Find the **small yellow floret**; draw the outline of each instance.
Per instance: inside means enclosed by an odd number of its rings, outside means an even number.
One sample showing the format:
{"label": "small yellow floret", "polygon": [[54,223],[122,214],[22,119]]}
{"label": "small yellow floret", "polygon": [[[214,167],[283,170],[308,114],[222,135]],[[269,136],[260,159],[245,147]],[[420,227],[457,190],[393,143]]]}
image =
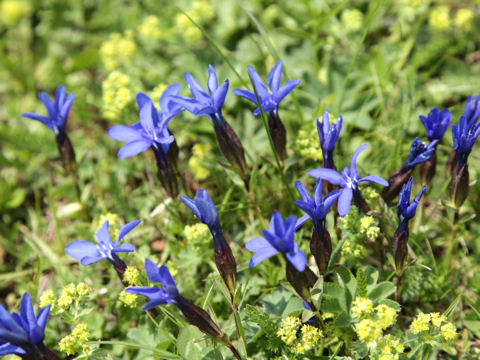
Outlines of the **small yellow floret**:
{"label": "small yellow floret", "polygon": [[137,48],[135,43],[133,40],[133,32],[128,30],[123,33],[125,34],[114,33],[110,34],[109,39],[102,43],[99,51],[101,59],[107,70],[112,70],[122,65],[126,65],[130,64],[134,54],[135,54]]}
{"label": "small yellow floret", "polygon": [[341,18],[342,24],[348,32],[352,32],[357,31],[362,28],[363,22],[363,13],[357,9],[347,9],[342,12]]}
{"label": "small yellow floret", "polygon": [[322,336],[323,338],[323,332],[319,329],[313,326],[307,324],[302,326],[301,331],[302,336],[301,341],[303,351],[307,351],[315,347],[318,343],[318,342]]}
{"label": "small yellow floret", "polygon": [[130,285],[135,286],[133,285],[138,285],[139,278],[140,274],[137,268],[132,266],[127,266],[127,267],[124,273],[124,281],[125,281]]}
{"label": "small yellow floret", "polygon": [[411,324],[410,326],[410,330],[413,334],[417,334],[421,332],[429,330],[430,314],[419,313],[417,316]]}
{"label": "small yellow floret", "polygon": [[190,170],[194,176],[198,180],[203,180],[210,176],[210,170],[204,167],[203,164],[205,162],[205,158],[207,157],[211,150],[211,145],[207,143],[198,143],[193,146],[192,150],[193,154],[191,158],[189,159],[188,163]]}
{"label": "small yellow floret", "polygon": [[77,340],[79,342],[83,344],[84,343],[87,341],[88,341],[89,335],[87,328],[87,326],[84,322],[80,322],[72,331],[72,336],[74,336]]}
{"label": "small yellow floret", "polygon": [[3,0],[0,4],[0,22],[7,26],[15,25],[18,21],[28,13],[30,9],[28,5],[28,2],[24,1],[12,0]]}
{"label": "small yellow floret", "polygon": [[132,100],[133,96],[130,86],[131,80],[127,75],[117,71],[112,71],[102,83],[102,112],[105,117],[111,119],[115,119],[119,116],[123,109],[125,109]]}
{"label": "small yellow floret", "polygon": [[364,233],[365,234],[370,227],[375,225],[375,222],[373,217],[371,216],[363,216],[360,220],[360,232]]}
{"label": "small yellow floret", "polygon": [[119,298],[121,302],[122,302],[124,306],[132,308],[135,308],[137,305],[138,296],[135,294],[127,293],[124,291],[123,290],[120,294]]}
{"label": "small yellow floret", "polygon": [[55,306],[56,300],[54,292],[52,290],[48,289],[49,290],[44,291],[40,298],[40,307],[42,308],[51,305],[51,309],[52,311]]}
{"label": "small yellow floret", "polygon": [[293,344],[297,338],[297,332],[301,325],[300,319],[295,317],[287,317],[282,319],[280,327],[277,332],[277,335],[288,345]]}
{"label": "small yellow floret", "polygon": [[369,319],[364,319],[355,325],[355,330],[360,341],[370,344],[375,343],[382,334],[382,329],[373,320]]}
{"label": "small yellow floret", "polygon": [[76,285],[74,283],[70,283],[64,287],[63,291],[64,293],[69,295],[73,297],[76,296]]}
{"label": "small yellow floret", "polygon": [[376,305],[375,309],[377,313],[379,326],[383,329],[385,329],[395,324],[397,315],[395,310],[391,307],[388,306],[384,304],[381,304],[377,306]]}
{"label": "small yellow floret", "polygon": [[448,29],[451,25],[450,16],[450,11],[449,7],[442,5],[443,6],[438,6],[431,11],[429,18],[429,25],[438,30],[444,30]]}
{"label": "small yellow floret", "polygon": [[369,314],[374,311],[373,310],[373,303],[370,299],[363,297],[356,297],[354,301],[351,309],[354,316],[360,318],[364,315]]}
{"label": "small yellow floret", "polygon": [[88,285],[83,282],[80,282],[76,287],[76,293],[77,293],[79,297],[84,297],[90,294],[91,293],[91,289]]}
{"label": "small yellow floret", "polygon": [[156,40],[160,39],[162,36],[162,31],[160,28],[160,20],[157,16],[151,15],[145,18],[138,28],[139,33],[147,39]]}
{"label": "small yellow floret", "polygon": [[57,304],[59,308],[59,311],[65,311],[69,309],[73,302],[73,299],[71,295],[65,289],[67,288],[64,288],[59,298],[58,299]]}
{"label": "small yellow floret", "polygon": [[472,27],[473,14],[472,10],[465,8],[463,8],[458,10],[455,16],[454,23],[454,25],[464,30],[470,30]]}
{"label": "small yellow floret", "polygon": [[437,327],[440,327],[441,323],[446,321],[445,317],[444,315],[440,315],[437,311],[436,313],[430,313],[430,318],[433,325]]}
{"label": "small yellow floret", "polygon": [[[166,85],[161,83],[154,88],[151,93],[151,98],[155,101],[153,102],[158,102],[158,101],[167,87]],[[164,111],[165,111],[165,109],[161,110]]]}
{"label": "small yellow floret", "polygon": [[192,6],[192,12],[193,18],[202,23],[205,23],[211,20],[215,17],[215,8],[211,5],[209,1],[203,0],[195,0]]}
{"label": "small yellow floret", "polygon": [[68,355],[72,355],[76,353],[77,340],[72,335],[68,335],[61,339],[59,343],[59,349],[63,352],[64,352]]}
{"label": "small yellow floret", "polygon": [[453,340],[455,337],[457,333],[456,332],[456,328],[452,323],[448,322],[443,325],[442,325],[440,329],[441,331],[441,336],[444,340],[449,341]]}

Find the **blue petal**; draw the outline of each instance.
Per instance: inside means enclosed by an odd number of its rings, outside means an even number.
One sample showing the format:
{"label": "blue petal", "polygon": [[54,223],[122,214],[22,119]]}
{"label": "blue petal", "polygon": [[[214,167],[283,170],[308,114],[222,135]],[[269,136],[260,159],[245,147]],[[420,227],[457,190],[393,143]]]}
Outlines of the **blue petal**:
{"label": "blue petal", "polygon": [[112,243],[111,239],[109,231],[109,222],[107,219],[97,231],[95,234],[95,237],[97,241],[97,243],[103,242],[107,243],[111,243],[113,246],[113,241]]}
{"label": "blue petal", "polygon": [[134,246],[132,244],[128,243],[122,243],[121,245],[111,250],[112,253],[125,252],[134,252],[135,250]]}
{"label": "blue petal", "polygon": [[31,329],[35,324],[36,326],[36,320],[34,312],[30,294],[29,293],[25,293],[22,298],[20,304],[19,310],[22,318],[26,323],[29,329]]}
{"label": "blue petal", "polygon": [[56,121],[57,115],[57,113],[48,95],[44,92],[40,92],[38,96],[41,101],[44,105],[47,111],[49,117],[51,121]]}
{"label": "blue petal", "polygon": [[255,71],[253,67],[249,65],[248,68],[255,89],[259,98],[262,103],[267,99],[270,98],[270,94],[267,88],[259,74]]}
{"label": "blue petal", "polygon": [[220,111],[220,110],[223,105],[228,91],[229,83],[228,78],[213,94],[213,100],[214,106],[217,112]]}
{"label": "blue petal", "polygon": [[125,290],[126,293],[135,294],[147,297],[148,298],[156,298],[156,296],[161,290],[161,289],[154,287],[147,287],[143,286],[143,287],[138,286],[136,287],[130,287],[126,289]]}
{"label": "blue petal", "polygon": [[286,253],[286,257],[289,262],[294,266],[297,271],[302,272],[305,270],[306,264],[306,258],[305,254],[303,250],[296,252],[290,252]]}
{"label": "blue petal", "polygon": [[344,178],[341,174],[336,171],[332,169],[324,168],[317,168],[319,169],[314,169],[310,170],[307,172],[310,176],[321,179],[326,180],[332,184],[339,185],[343,187],[347,185]]}
{"label": "blue petal", "polygon": [[129,126],[120,125],[116,125],[111,128],[107,131],[107,134],[113,139],[119,141],[126,141],[128,142],[142,140],[143,138],[142,133],[139,131]]}
{"label": "blue petal", "polygon": [[126,158],[134,156],[149,149],[151,146],[153,141],[152,140],[148,140],[142,139],[143,140],[134,141],[130,142],[122,147],[119,151],[117,155],[120,158]]}
{"label": "blue petal", "polygon": [[278,105],[290,92],[294,90],[294,89],[300,82],[300,80],[290,80],[286,82],[284,86],[279,89],[278,91],[273,94],[273,98]]}
{"label": "blue petal", "polygon": [[185,73],[184,76],[185,77],[185,81],[190,91],[196,100],[200,101],[201,102],[209,102],[211,97],[207,94],[203,88],[190,73]]}
{"label": "blue petal", "polygon": [[19,346],[28,345],[30,341],[30,340],[26,332],[17,332],[9,330],[5,328],[0,328],[0,340],[6,342],[13,343],[11,344]]}
{"label": "blue petal", "polygon": [[369,175],[364,177],[357,181],[360,182],[370,182],[378,184],[384,186],[389,186],[389,185],[388,181],[387,181],[382,178],[378,176],[373,175]]}
{"label": "blue petal", "polygon": [[68,117],[71,107],[72,106],[76,96],[74,95],[76,94],[69,94],[67,97],[67,98],[61,109],[59,109],[62,122],[61,126],[65,126],[66,121]]}
{"label": "blue petal", "polygon": [[48,117],[34,113],[32,113],[26,112],[28,113],[24,113],[20,116],[32,119],[38,121],[42,122],[45,125],[50,129],[54,129],[53,128],[51,121]]}
{"label": "blue petal", "polygon": [[302,227],[304,223],[310,219],[311,219],[311,216],[307,214],[305,215],[304,215],[298,219],[295,225],[295,231],[297,231]]}
{"label": "blue petal", "polygon": [[155,263],[149,259],[145,259],[145,263],[144,265],[145,271],[149,280],[152,281],[161,283],[162,279],[159,272],[159,267],[157,267]]}
{"label": "blue petal", "polygon": [[99,255],[101,256],[87,256],[81,259],[80,263],[84,266],[87,266],[95,263],[99,261],[107,259],[106,257]]}
{"label": "blue petal", "polygon": [[140,113],[140,121],[142,125],[142,126],[149,135],[153,137],[155,133],[155,129],[158,124],[159,123],[155,121],[155,113],[156,111],[152,102],[150,101],[149,101],[141,108]]}
{"label": "blue petal", "polygon": [[338,212],[341,217],[343,217],[347,215],[349,211],[349,207],[350,208],[353,195],[353,191],[351,188],[347,187],[343,189],[342,189],[341,193],[338,199]]}
{"label": "blue petal", "polygon": [[50,305],[43,308],[38,311],[36,320],[39,327],[44,331],[45,329],[49,314],[50,313],[51,305]]}
{"label": "blue petal", "polygon": [[236,95],[244,98],[252,102],[257,105],[258,105],[257,100],[254,93],[250,91],[242,89],[234,89],[233,92]]}
{"label": "blue petal", "polygon": [[253,255],[249,263],[249,267],[251,268],[256,266],[263,261],[278,253],[278,250],[270,246],[269,247],[265,247],[265,248],[260,250]]}
{"label": "blue petal", "polygon": [[163,92],[159,100],[160,110],[162,113],[168,111],[166,112],[170,112],[169,104],[170,100],[170,96],[174,96],[179,94],[181,87],[182,86],[178,83],[174,83],[166,88]]}
{"label": "blue petal", "polygon": [[159,275],[161,279],[161,283],[165,286],[175,287],[176,289],[176,285],[174,280],[170,273],[170,272],[167,266],[166,265],[162,265],[159,269]]}
{"label": "blue petal", "polygon": [[180,195],[179,197],[190,209],[195,215],[199,220],[201,215],[199,210],[197,207],[196,202],[189,198],[183,195]]}
{"label": "blue petal", "polygon": [[127,234],[131,231],[137,226],[141,223],[141,220],[136,220],[131,222],[130,222],[123,226],[120,230],[117,237],[116,244]]}
{"label": "blue petal", "polygon": [[63,85],[61,85],[57,87],[54,97],[54,105],[58,106],[62,106],[64,102],[66,93],[66,87]]}
{"label": "blue petal", "polygon": [[7,342],[8,343],[2,344],[0,346],[0,356],[11,354],[21,355],[26,354],[26,351],[19,347]]}
{"label": "blue petal", "polygon": [[359,146],[354,153],[351,159],[351,164],[350,173],[352,177],[356,175],[358,176],[357,167],[357,165],[356,164],[358,156],[369,146],[366,144],[362,144],[364,145]]}
{"label": "blue petal", "polygon": [[149,96],[141,92],[139,92],[138,94],[137,92],[136,98],[137,104],[139,109],[142,109],[147,103],[152,102],[152,101]]}
{"label": "blue petal", "polygon": [[207,84],[210,95],[213,95],[217,89],[218,83],[216,73],[212,65],[209,65],[208,70],[208,80]]}
{"label": "blue petal", "polygon": [[312,202],[313,204],[313,200],[310,195],[301,181],[297,180],[296,182],[295,180],[295,186],[300,196],[304,202]]}
{"label": "blue petal", "polygon": [[250,251],[251,252],[256,252],[268,247],[272,247],[270,243],[264,238],[260,237],[257,237],[252,239],[245,244],[246,249]]}
{"label": "blue petal", "polygon": [[283,61],[281,60],[272,68],[267,77],[267,81],[271,90],[274,93],[278,91],[280,84],[282,75]]}
{"label": "blue petal", "polygon": [[170,98],[172,102],[174,102],[179,105],[183,106],[186,110],[193,114],[196,114],[197,112],[205,107],[205,103],[198,101],[198,100],[182,96],[171,96]]}
{"label": "blue petal", "polygon": [[320,179],[316,181],[316,184],[314,190],[314,199],[315,205],[320,206],[322,203],[322,179],[321,181]]}
{"label": "blue petal", "polygon": [[74,241],[68,244],[65,249],[66,254],[75,259],[80,260],[85,257],[89,256],[94,257],[101,256],[95,244],[91,242],[82,240],[77,240],[79,241]]}

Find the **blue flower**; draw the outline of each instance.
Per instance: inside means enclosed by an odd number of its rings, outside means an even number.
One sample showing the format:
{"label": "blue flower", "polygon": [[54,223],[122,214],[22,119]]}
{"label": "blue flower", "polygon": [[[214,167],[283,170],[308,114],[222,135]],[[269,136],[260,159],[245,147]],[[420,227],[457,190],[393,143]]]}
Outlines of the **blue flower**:
{"label": "blue flower", "polygon": [[151,147],[154,149],[161,149],[164,154],[168,152],[170,144],[174,141],[174,137],[169,133],[167,126],[169,121],[182,111],[182,107],[172,101],[172,95],[178,94],[180,90],[180,84],[173,84],[164,91],[160,99],[160,114],[159,114],[152,101],[148,96],[142,93],[137,93],[137,103],[140,110],[140,121],[130,126],[117,125],[108,130],[108,135],[112,138],[119,141],[126,141],[129,142],[118,151],[118,158],[125,158],[133,156],[145,151]]}
{"label": "blue flower", "polygon": [[119,245],[120,240],[138,225],[142,220],[136,220],[126,224],[120,229],[115,244],[111,239],[109,228],[109,223],[107,219],[95,234],[97,244],[88,241],[78,240],[70,243],[65,247],[66,254],[80,261],[82,265],[90,265],[101,260],[108,260],[116,266],[121,260],[118,258],[117,253],[122,252],[134,252],[134,246],[129,243],[123,243]]}
{"label": "blue flower", "polygon": [[410,202],[411,192],[413,181],[413,177],[410,178],[407,184],[404,184],[400,193],[397,205],[397,214],[401,222],[406,222],[415,216],[416,210],[420,200],[427,188],[425,185],[417,195],[412,202]]}
{"label": "blue flower", "polygon": [[306,265],[306,257],[304,251],[299,249],[297,244],[294,240],[296,217],[291,216],[284,220],[279,212],[275,211],[272,215],[269,228],[262,230],[264,237],[256,237],[245,244],[248,251],[255,252],[250,261],[249,266],[254,267],[263,261],[280,252],[284,255],[297,271],[304,272]]}
{"label": "blue flower", "polygon": [[415,165],[429,161],[435,152],[435,148],[439,140],[434,140],[428,144],[428,147],[425,142],[419,141],[417,136],[414,140],[411,145],[408,157],[406,161],[403,166],[404,171],[415,168]]}
{"label": "blue flower", "polygon": [[164,286],[160,289],[155,287],[130,287],[125,290],[126,292],[147,297],[149,300],[142,310],[148,310],[163,304],[178,303],[180,296],[175,283],[171,275],[167,266],[163,265],[161,267],[157,267],[151,260],[147,259],[145,261],[145,271],[149,280],[155,282],[161,283]]}
{"label": "blue flower", "polygon": [[422,115],[418,115],[420,119],[424,125],[427,133],[427,137],[429,141],[440,140],[444,135],[451,121],[451,113],[447,108],[441,111],[436,108],[433,108],[426,117]]}
{"label": "blue flower", "polygon": [[[262,110],[265,113],[269,113],[273,111],[277,111],[280,103],[300,82],[300,80],[288,80],[283,87],[280,87],[281,79],[282,75],[283,61],[279,61],[271,70],[267,76],[267,80],[270,90],[270,92],[260,76],[250,64],[248,68],[251,78],[259,99]],[[234,89],[233,91],[236,95],[244,98],[252,102],[258,106],[257,100],[254,92],[242,89]],[[252,112],[256,116],[260,114],[260,106]]]}
{"label": "blue flower", "polygon": [[361,152],[369,146],[365,144],[357,148],[351,159],[351,169],[345,168],[341,174],[332,169],[324,168],[313,169],[307,172],[309,175],[313,177],[325,180],[335,185],[338,185],[342,187],[341,193],[338,198],[338,211],[340,216],[343,217],[347,215],[349,210],[354,192],[358,190],[358,183],[363,182],[369,182],[379,184],[383,186],[387,186],[389,185],[387,181],[377,176],[371,175],[360,178],[357,171],[356,161]]}
{"label": "blue flower", "polygon": [[211,119],[216,127],[224,122],[221,112],[228,90],[229,82],[227,78],[222,85],[218,86],[218,82],[216,73],[212,65],[209,65],[208,75],[208,94],[204,89],[190,73],[185,73],[185,81],[189,89],[193,96],[192,98],[181,96],[172,96],[172,100],[183,107],[194,115],[199,116],[205,115]]}
{"label": "blue flower", "polygon": [[185,203],[199,220],[210,228],[215,228],[220,226],[220,224],[216,208],[208,193],[203,189],[198,189],[194,199],[193,200],[183,195],[179,196],[181,200]]}
{"label": "blue flower", "polygon": [[9,314],[7,310],[0,304],[0,356],[11,354],[19,355],[27,359],[34,359],[38,358],[39,352],[44,352],[45,348],[43,341],[45,328],[50,310],[50,305],[39,310],[36,317],[35,315],[30,294],[25,292],[20,303],[20,310],[19,314],[15,313]]}
{"label": "blue flower", "polygon": [[314,189],[314,200],[310,195],[303,184],[298,180],[294,183],[302,200],[295,201],[295,205],[304,211],[306,214],[297,220],[295,228],[297,231],[308,219],[313,219],[316,228],[323,229],[326,216],[331,207],[341,194],[342,191],[336,190],[326,195],[322,201],[322,182],[319,178]]}
{"label": "blue flower", "polygon": [[457,174],[460,170],[467,162],[468,157],[471,152],[474,145],[477,139],[480,134],[480,123],[474,124],[469,124],[467,116],[460,116],[458,127],[455,123],[452,126],[453,150],[457,153],[458,159]]}
{"label": "blue flower", "polygon": [[463,115],[466,119],[469,128],[472,127],[475,122],[479,119],[480,115],[480,95],[475,96],[471,95],[469,96],[468,96],[466,104],[463,113]]}
{"label": "blue flower", "polygon": [[22,117],[26,117],[41,122],[56,133],[63,132],[67,121],[69,112],[75,98],[75,94],[70,94],[66,96],[66,89],[63,85],[58,87],[55,93],[54,103],[52,103],[48,95],[44,92],[40,92],[38,96],[44,105],[47,111],[47,116],[37,114],[28,112],[22,114]]}
{"label": "blue flower", "polygon": [[326,107],[321,122],[317,119],[317,130],[321,147],[324,160],[324,166],[327,168],[333,168],[334,164],[333,159],[333,151],[335,147],[337,141],[342,127],[342,117],[340,116],[336,123],[330,125],[329,120],[329,115]]}

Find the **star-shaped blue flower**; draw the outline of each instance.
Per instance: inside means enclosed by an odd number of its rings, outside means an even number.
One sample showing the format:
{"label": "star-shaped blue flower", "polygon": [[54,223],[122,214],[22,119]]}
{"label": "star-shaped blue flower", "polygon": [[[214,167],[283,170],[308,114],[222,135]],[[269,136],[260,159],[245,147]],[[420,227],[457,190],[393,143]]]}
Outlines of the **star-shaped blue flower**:
{"label": "star-shaped blue flower", "polygon": [[137,103],[140,110],[140,121],[130,126],[116,125],[109,129],[107,133],[112,138],[119,141],[126,141],[129,142],[118,151],[118,158],[125,158],[133,156],[145,151],[151,147],[155,149],[161,148],[164,154],[168,152],[170,144],[174,141],[174,137],[169,133],[167,126],[170,120],[177,115],[183,110],[181,106],[171,101],[171,97],[179,93],[180,89],[180,84],[173,84],[164,91],[160,99],[160,114],[159,114],[152,101],[146,94],[140,93],[137,94]]}
{"label": "star-shaped blue flower", "polygon": [[403,166],[404,171],[414,168],[417,164],[423,163],[431,159],[435,151],[436,146],[439,140],[434,140],[427,145],[425,142],[420,141],[417,136],[414,140],[411,145],[408,157],[406,161]]}
{"label": "star-shaped blue flower", "polygon": [[176,304],[179,302],[180,296],[175,283],[171,275],[167,266],[163,265],[161,267],[157,267],[151,260],[147,259],[145,261],[145,271],[149,280],[155,282],[161,283],[164,286],[160,289],[155,287],[130,287],[125,290],[125,292],[139,295],[147,297],[149,300],[145,306],[141,309],[148,310],[163,304],[175,303]]}
{"label": "star-shaped blue flower", "polygon": [[212,120],[215,126],[221,125],[224,121],[221,111],[223,105],[228,91],[229,83],[228,78],[219,87],[216,73],[213,66],[209,64],[208,75],[208,94],[204,89],[190,73],[185,73],[185,81],[189,89],[193,96],[192,98],[181,96],[173,96],[172,100],[196,116],[207,116]]}
{"label": "star-shaped blue flower", "polygon": [[410,200],[413,181],[413,177],[410,178],[407,184],[404,184],[400,193],[397,205],[397,214],[401,222],[406,222],[415,216],[417,207],[421,198],[426,190],[428,186],[424,186],[420,192],[417,195],[411,203]]}
{"label": "star-shaped blue flower", "polygon": [[[283,61],[279,61],[271,70],[267,76],[267,80],[270,92],[261,77],[254,69],[253,67],[249,65],[248,69],[258,96],[263,113],[268,113],[273,111],[277,111],[280,103],[300,82],[300,80],[290,80],[286,82],[284,86],[280,87],[283,65]],[[252,102],[258,106],[257,100],[254,92],[242,89],[234,89],[233,91],[236,95],[244,98]],[[256,116],[260,114],[260,106],[252,112]]]}
{"label": "star-shaped blue flower", "polygon": [[324,160],[324,167],[329,168],[333,168],[334,164],[333,159],[333,152],[341,130],[343,120],[341,115],[336,123],[330,125],[329,120],[329,114],[326,107],[322,117],[322,123],[317,118],[317,130],[321,147]]}
{"label": "star-shaped blue flower", "polygon": [[0,304],[0,356],[11,354],[19,355],[28,359],[38,357],[39,353],[44,351],[43,341],[45,328],[49,314],[50,306],[45,307],[39,310],[36,316],[35,315],[30,294],[25,293],[22,298],[20,305],[19,314],[15,313],[9,314],[7,310]]}
{"label": "star-shaped blue flower", "polygon": [[39,121],[55,132],[56,135],[64,131],[68,118],[69,112],[75,98],[75,94],[66,94],[66,89],[63,85],[58,87],[55,93],[54,104],[45,92],[40,92],[38,96],[41,101],[44,105],[47,111],[47,116],[28,112],[22,114],[22,117],[26,117],[34,120]]}
{"label": "star-shaped blue flower", "polygon": [[480,134],[480,123],[474,123],[470,125],[466,116],[460,116],[458,127],[455,123],[452,126],[452,130],[453,148],[458,157],[457,174],[460,170],[467,162],[468,157],[471,152],[474,145],[477,139]]}
{"label": "star-shaped blue flower", "polygon": [[306,214],[297,220],[295,228],[297,231],[308,219],[313,219],[315,226],[320,229],[324,228],[325,219],[331,207],[341,194],[342,191],[336,190],[326,195],[324,199],[322,199],[322,182],[319,178],[314,189],[314,200],[310,195],[303,184],[298,179],[295,183],[295,186],[302,200],[295,201],[295,205],[304,211]]}
{"label": "star-shaped blue flower", "polygon": [[345,168],[341,174],[332,169],[324,168],[313,169],[307,172],[309,175],[313,177],[325,180],[335,185],[338,185],[342,187],[338,200],[338,211],[340,216],[343,217],[347,215],[350,207],[354,192],[354,191],[358,191],[358,183],[363,182],[369,182],[379,184],[383,186],[387,186],[389,185],[387,181],[375,175],[371,175],[360,178],[357,171],[357,164],[356,166],[357,159],[361,152],[369,146],[365,144],[357,148],[352,157],[351,162],[351,169]]}
{"label": "star-shaped blue flower", "polygon": [[298,272],[304,272],[306,265],[306,257],[304,251],[299,249],[297,244],[294,240],[296,217],[291,216],[284,220],[279,212],[275,211],[271,218],[269,228],[262,230],[264,237],[256,237],[245,244],[248,251],[255,252],[250,261],[249,266],[254,267],[263,261],[278,253],[282,253],[286,258],[295,268]]}
{"label": "star-shaped blue flower", "polygon": [[65,247],[66,254],[77,260],[80,260],[82,265],[90,265],[101,260],[108,260],[116,266],[119,259],[116,253],[123,252],[134,252],[134,246],[129,243],[125,243],[119,244],[120,240],[125,236],[139,224],[142,220],[136,220],[126,224],[120,229],[115,244],[111,239],[109,228],[109,223],[107,219],[98,230],[95,235],[97,241],[97,245],[89,241],[79,240],[70,243]]}
{"label": "star-shaped blue flower", "polygon": [[439,140],[443,137],[445,133],[448,128],[451,121],[451,112],[447,109],[441,110],[434,108],[429,112],[428,116],[419,115],[420,119],[424,125],[427,133],[427,137],[429,141]]}

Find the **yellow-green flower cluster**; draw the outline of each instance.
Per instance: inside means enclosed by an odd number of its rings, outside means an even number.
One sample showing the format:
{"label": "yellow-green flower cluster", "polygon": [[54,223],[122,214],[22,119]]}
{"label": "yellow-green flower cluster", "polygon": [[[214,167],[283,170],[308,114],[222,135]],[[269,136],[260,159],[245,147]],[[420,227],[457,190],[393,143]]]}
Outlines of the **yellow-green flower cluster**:
{"label": "yellow-green flower cluster", "polygon": [[437,30],[444,30],[448,29],[451,25],[450,15],[450,11],[449,7],[444,5],[441,5],[436,7],[430,12],[429,17],[429,25],[433,28]]}
{"label": "yellow-green flower cluster", "polygon": [[109,39],[102,43],[100,50],[100,57],[106,69],[111,70],[116,69],[123,65],[129,65],[137,49],[136,43],[133,38],[134,34],[132,30],[127,30],[123,33],[125,34],[115,33],[110,34]]}
{"label": "yellow-green flower cluster", "polygon": [[[91,293],[91,288],[85,283],[82,282],[76,285],[71,283],[64,287],[60,296],[58,299],[57,304],[58,312],[63,312],[68,310],[72,305],[74,300],[80,301]],[[45,295],[51,298],[53,294],[49,294]]]}
{"label": "yellow-green flower cluster", "polygon": [[0,23],[6,26],[12,26],[16,24],[20,19],[29,13],[30,9],[29,5],[27,1],[17,0],[4,0],[0,2]]}
{"label": "yellow-green flower cluster", "polygon": [[[197,0],[193,2],[191,9],[193,9],[187,14],[192,18],[195,23],[202,25],[207,23],[211,21],[215,16],[215,8],[208,1],[204,0]],[[176,26],[178,33],[185,39],[194,42],[201,40],[202,36],[201,32],[190,20],[185,14],[182,13],[177,15],[175,19]]]}
{"label": "yellow-green flower cluster", "polygon": [[313,131],[308,132],[304,130],[300,130],[298,133],[298,136],[295,142],[295,151],[299,154],[304,158],[310,159],[316,161],[320,161],[323,157],[317,134]]}
{"label": "yellow-green flower cluster", "polygon": [[75,326],[75,327],[72,331],[71,335],[68,335],[60,340],[59,346],[60,350],[64,352],[68,355],[72,355],[81,351],[85,351],[85,350],[89,351],[88,346],[85,348],[84,344],[88,341],[89,335],[86,323],[81,322]]}
{"label": "yellow-green flower cluster", "polygon": [[365,315],[369,314],[373,312],[373,303],[370,299],[363,297],[359,297],[357,296],[353,302],[351,310],[353,315],[359,318],[360,318]]}
{"label": "yellow-green flower cluster", "polygon": [[205,159],[211,150],[211,145],[207,143],[198,143],[194,145],[192,150],[193,154],[188,161],[188,165],[190,170],[195,178],[200,181],[205,179],[210,176],[210,171],[203,166]]}
{"label": "yellow-green flower cluster", "polygon": [[472,29],[473,21],[473,17],[474,15],[472,10],[467,8],[462,8],[457,11],[455,15],[454,21],[454,25],[459,28],[467,31]]}
{"label": "yellow-green flower cluster", "polygon": [[281,324],[276,334],[288,345],[292,345],[297,339],[297,332],[301,325],[300,319],[296,317],[287,317],[282,319]]}
{"label": "yellow-green flower cluster", "polygon": [[197,223],[197,224],[185,226],[184,231],[184,235],[186,239],[187,244],[193,247],[194,250],[200,250],[206,246],[209,246],[211,237],[209,229],[206,225],[201,223]]}
{"label": "yellow-green flower cluster", "polygon": [[150,92],[152,100],[153,98],[154,103],[158,103],[158,101],[166,88],[167,88],[167,85],[163,84],[159,84]]}
{"label": "yellow-green flower cluster", "polygon": [[357,9],[345,9],[342,13],[341,17],[341,21],[343,26],[346,30],[348,32],[355,32],[362,28],[363,22],[363,13]]}
{"label": "yellow-green flower cluster", "polygon": [[362,194],[367,201],[370,200],[374,200],[378,198],[379,196],[379,194],[374,188],[368,187],[362,189]]}
{"label": "yellow-green flower cluster", "polygon": [[374,307],[373,308],[373,303],[370,299],[363,297],[356,297],[352,305],[351,311],[354,317],[361,319],[355,326],[355,330],[359,339],[360,340],[369,344],[373,344],[377,342],[382,335],[382,331],[393,325],[396,321],[397,315],[395,309],[384,304],[380,304]]}
{"label": "yellow-green flower cluster", "polygon": [[127,307],[134,308],[137,306],[138,295],[134,294],[127,293],[124,291],[123,290],[120,294],[119,298],[123,305]]}
{"label": "yellow-green flower cluster", "polygon": [[437,312],[438,313],[431,313],[427,314],[423,313],[418,314],[416,318],[413,321],[410,326],[410,331],[414,334],[429,332],[429,333],[434,335],[439,333],[441,338],[446,341],[452,341],[456,336],[456,329],[455,325],[450,322],[448,322],[445,316],[441,315]]}
{"label": "yellow-green flower cluster", "polygon": [[141,35],[147,39],[153,40],[157,40],[161,38],[162,38],[163,32],[161,28],[160,27],[160,20],[157,16],[151,15],[146,17],[138,27],[138,31]]}
{"label": "yellow-green flower cluster", "polygon": [[[302,324],[299,318],[293,317],[287,317],[282,320],[280,327],[277,332],[277,334],[286,344],[290,346],[293,353],[302,354],[312,349],[317,345],[319,340],[323,337],[323,333],[320,329],[308,324]],[[297,333],[299,333],[299,337],[297,337]]]}
{"label": "yellow-green flower cluster", "polygon": [[399,339],[396,338],[391,335],[387,335],[380,340],[379,348],[380,350],[378,360],[398,360],[400,354],[402,354],[404,350],[404,346],[400,343]]}
{"label": "yellow-green flower cluster", "polygon": [[139,281],[139,278],[140,274],[137,268],[133,266],[127,266],[127,267],[124,273],[124,281],[128,283],[129,285],[133,286],[138,285]]}
{"label": "yellow-green flower cluster", "polygon": [[380,228],[376,225],[374,218],[371,216],[363,216],[360,220],[360,227],[359,229],[361,233],[366,235],[369,239],[376,239],[378,236],[380,232]]}
{"label": "yellow-green flower cluster", "polygon": [[40,307],[42,308],[50,305],[51,307],[51,311],[53,311],[56,305],[56,298],[54,293],[53,290],[49,289],[45,291],[44,291],[40,298]]}
{"label": "yellow-green flower cluster", "polygon": [[133,98],[133,94],[130,88],[131,84],[131,80],[128,75],[125,74],[118,71],[112,71],[102,83],[102,112],[105,117],[109,119],[116,119],[129,104]]}

